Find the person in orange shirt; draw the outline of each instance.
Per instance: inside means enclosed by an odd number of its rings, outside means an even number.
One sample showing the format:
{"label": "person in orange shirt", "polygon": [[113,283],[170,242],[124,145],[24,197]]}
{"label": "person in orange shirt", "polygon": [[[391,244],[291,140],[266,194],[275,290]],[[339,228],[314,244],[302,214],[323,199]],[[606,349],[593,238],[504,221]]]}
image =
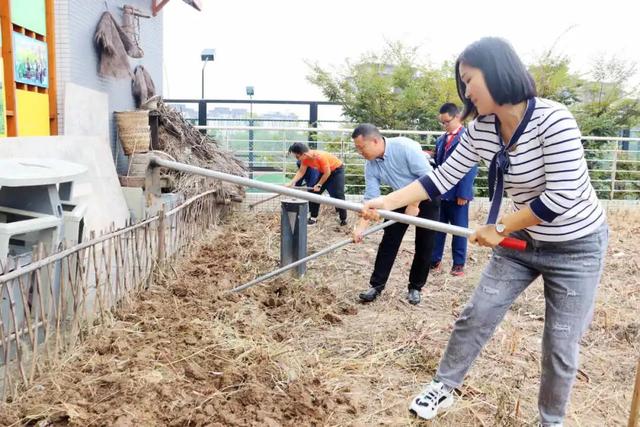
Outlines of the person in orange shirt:
{"label": "person in orange shirt", "polygon": [[[313,188],[312,193],[322,194],[326,189],[330,196],[337,199],[345,200],[345,179],[344,166],[341,160],[329,153],[319,150],[310,150],[308,146],[302,143],[296,142],[290,146],[288,152],[296,157],[301,163],[299,168],[292,180],[287,186],[294,186],[305,174],[308,168],[312,168],[317,170],[322,174],[320,178]],[[307,224],[312,225],[316,223],[319,211],[319,204],[311,202],[309,202],[310,217]],[[335,208],[339,216],[341,226],[347,225],[347,213],[345,209]]]}

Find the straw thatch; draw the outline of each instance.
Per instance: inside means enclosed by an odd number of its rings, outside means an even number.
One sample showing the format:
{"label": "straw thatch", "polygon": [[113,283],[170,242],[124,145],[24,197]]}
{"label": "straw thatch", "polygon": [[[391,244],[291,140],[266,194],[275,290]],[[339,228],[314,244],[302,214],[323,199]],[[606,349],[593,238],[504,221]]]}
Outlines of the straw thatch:
{"label": "straw thatch", "polygon": [[[160,101],[157,107],[159,115],[159,149],[167,153],[179,162],[241,176],[246,176],[247,167],[242,161],[235,157],[233,153],[222,149],[214,139],[200,132],[192,124],[185,120],[181,113]],[[176,172],[170,172],[176,177],[175,184],[176,189],[184,192],[189,195],[196,194],[205,190],[214,188],[219,190],[220,195],[226,197],[241,197],[244,193],[244,189],[239,186],[193,175],[187,175]]]}
{"label": "straw thatch", "polygon": [[98,52],[100,58],[99,65],[99,73],[104,76],[111,76],[117,78],[122,78],[131,77],[132,74],[130,69],[129,56],[136,58],[142,57],[142,51],[127,35],[116,21],[112,14],[108,12],[104,12],[101,17],[97,26],[94,36],[94,44]]}
{"label": "straw thatch", "polygon": [[156,94],[155,85],[149,73],[144,66],[138,65],[134,70],[134,75],[132,81],[132,91],[135,101],[136,108],[139,108],[144,102],[148,100]]}

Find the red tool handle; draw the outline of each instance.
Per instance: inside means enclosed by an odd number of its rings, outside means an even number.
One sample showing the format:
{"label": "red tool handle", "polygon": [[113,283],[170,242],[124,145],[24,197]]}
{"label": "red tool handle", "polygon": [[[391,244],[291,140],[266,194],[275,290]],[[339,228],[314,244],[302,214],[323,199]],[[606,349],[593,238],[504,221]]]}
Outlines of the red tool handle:
{"label": "red tool handle", "polygon": [[524,251],[525,250],[527,245],[526,241],[514,238],[508,237],[502,240],[499,245],[503,247],[520,251]]}

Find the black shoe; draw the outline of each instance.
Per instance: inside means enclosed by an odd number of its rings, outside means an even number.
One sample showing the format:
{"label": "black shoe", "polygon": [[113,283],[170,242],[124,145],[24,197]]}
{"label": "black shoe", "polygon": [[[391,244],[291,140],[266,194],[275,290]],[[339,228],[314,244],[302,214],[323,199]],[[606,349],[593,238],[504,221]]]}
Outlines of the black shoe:
{"label": "black shoe", "polygon": [[346,219],[344,220],[340,220],[340,226],[345,226],[347,225],[347,221]]}
{"label": "black shoe", "polygon": [[376,289],[377,288],[371,287],[370,289],[365,292],[359,294],[359,299],[363,302],[371,302],[375,300],[380,294],[381,292]]}
{"label": "black shoe", "polygon": [[408,302],[413,305],[416,305],[420,303],[421,299],[420,291],[416,289],[411,289],[408,291],[407,298]]}
{"label": "black shoe", "polygon": [[310,225],[315,225],[317,222],[317,218],[310,217],[309,219],[308,217],[307,224]]}

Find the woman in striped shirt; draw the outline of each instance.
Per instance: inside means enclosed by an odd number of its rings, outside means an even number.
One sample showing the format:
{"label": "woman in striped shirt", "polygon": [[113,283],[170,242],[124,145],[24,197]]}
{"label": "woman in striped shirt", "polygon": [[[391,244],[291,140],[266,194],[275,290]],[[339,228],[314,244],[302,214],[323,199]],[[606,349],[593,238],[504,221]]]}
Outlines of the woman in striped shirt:
{"label": "woman in striped shirt", "polygon": [[[597,286],[602,272],[608,236],[605,214],[591,185],[576,120],[563,105],[536,97],[535,83],[509,43],[499,38],[484,38],[467,47],[456,62],[456,79],[459,95],[465,106],[464,118],[474,118],[455,150],[442,166],[404,188],[366,203],[363,217],[376,218],[375,208],[390,210],[422,200],[435,198],[449,190],[480,160],[489,166],[489,184],[492,203],[487,224],[477,227],[470,240],[484,246],[493,247],[493,254],[470,300],[457,320],[434,379],[411,403],[410,410],[421,418],[430,419],[453,402],[453,389],[461,385],[467,372],[515,299],[539,276],[543,277],[546,307],[542,347],[542,370],[538,404],[541,426],[561,426],[578,366],[579,341],[591,321]],[[527,241],[527,250],[519,252],[497,246],[507,235]],[[498,219],[498,214],[504,190],[512,200],[516,208]]]}

